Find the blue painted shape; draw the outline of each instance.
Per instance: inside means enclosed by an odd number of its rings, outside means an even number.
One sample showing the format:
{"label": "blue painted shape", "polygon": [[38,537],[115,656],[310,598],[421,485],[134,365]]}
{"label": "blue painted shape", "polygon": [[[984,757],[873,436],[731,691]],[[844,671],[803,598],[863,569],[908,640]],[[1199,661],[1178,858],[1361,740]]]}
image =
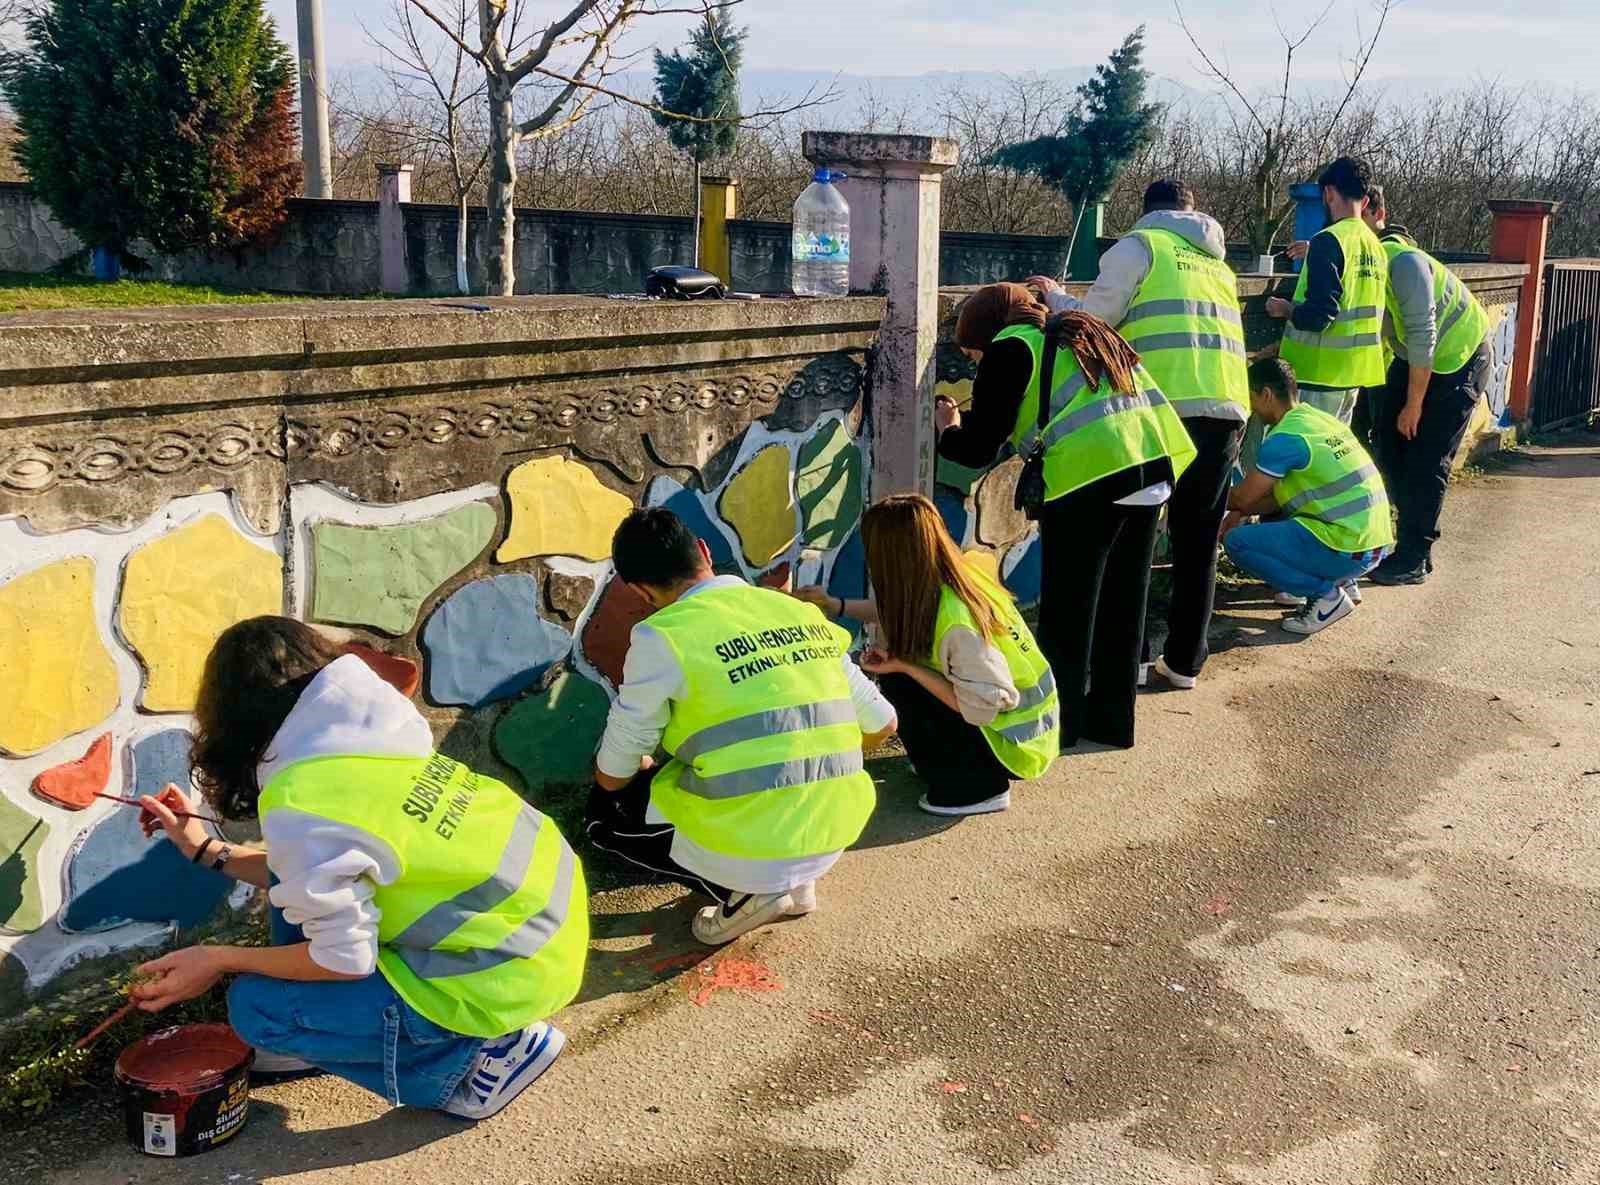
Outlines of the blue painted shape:
{"label": "blue painted shape", "polygon": [[[864,548],[858,528],[853,530],[836,555],[827,586],[830,595],[850,599],[864,599],[867,593],[867,577]],[[861,624],[847,617],[838,623],[850,630],[854,639],[859,641],[863,634]]]}
{"label": "blue painted shape", "polygon": [[967,543],[967,533],[969,514],[965,498],[953,490],[935,487],[934,501],[952,538],[959,548]]}
{"label": "blue painted shape", "polygon": [[[59,919],[62,929],[72,932],[99,931],[129,922],[175,923],[186,929],[208,918],[223,902],[234,882],[186,860],[172,844],[159,835],[151,840],[141,834],[139,809],[120,807],[94,825],[73,848],[66,876],[66,904]],[[166,738],[166,732],[151,740]]]}
{"label": "blue painted shape", "polygon": [[137,742],[132,749],[133,781],[132,796],[157,795],[169,784],[176,784],[186,795],[191,792],[191,775],[190,752],[193,738],[184,729],[168,729],[148,736]]}
{"label": "blue painted shape", "polygon": [[661,477],[652,486],[647,504],[654,506],[662,506],[672,511],[700,538],[705,541],[710,552],[713,566],[719,570],[740,570],[728,539],[713,519],[704,504],[696,494],[668,478]]}
{"label": "blue painted shape", "polygon": [[[1291,184],[1288,188],[1289,197],[1295,202],[1294,239],[1308,241],[1327,226],[1327,213],[1322,201],[1321,188],[1313,182]],[[1300,272],[1303,263],[1298,261],[1293,264],[1294,272]]]}
{"label": "blue painted shape", "polygon": [[1021,606],[1030,606],[1039,600],[1042,582],[1042,544],[1037,536],[1025,545],[1025,550],[1010,572],[1004,576],[1003,582]]}
{"label": "blue painted shape", "polygon": [[566,631],[539,616],[536,581],[521,573],[501,575],[475,581],[454,592],[433,614],[422,631],[421,644],[426,655],[428,696],[435,704],[477,707],[517,695],[537,682],[547,670],[569,653],[573,641]]}

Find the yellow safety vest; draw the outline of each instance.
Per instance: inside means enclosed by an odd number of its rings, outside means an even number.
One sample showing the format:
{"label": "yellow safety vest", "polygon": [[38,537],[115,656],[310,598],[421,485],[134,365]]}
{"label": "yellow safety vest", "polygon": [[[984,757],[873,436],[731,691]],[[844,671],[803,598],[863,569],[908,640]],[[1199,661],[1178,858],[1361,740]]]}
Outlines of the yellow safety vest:
{"label": "yellow safety vest", "polygon": [[[1384,239],[1381,244],[1391,264],[1403,254],[1421,255],[1432,271],[1436,333],[1433,369],[1435,373],[1454,374],[1469,362],[1490,332],[1489,316],[1470,288],[1446,266],[1418,247],[1401,239]],[[1406,348],[1404,319],[1392,286],[1385,286],[1390,330],[1402,350]]]}
{"label": "yellow safety vest", "polygon": [[[1291,322],[1284,329],[1279,355],[1292,366],[1299,383],[1331,389],[1350,389],[1381,386],[1385,378],[1381,334],[1383,307],[1386,299],[1387,259],[1376,234],[1359,217],[1339,221],[1320,232],[1337,238],[1344,257],[1343,290],[1335,321],[1322,334],[1297,330]],[[1303,268],[1294,294],[1296,303],[1305,300],[1310,270]]]}
{"label": "yellow safety vest", "polygon": [[427,757],[328,756],[297,761],[278,772],[263,790],[258,804],[262,818],[287,809],[342,824],[374,836],[396,853],[401,873],[391,885],[376,884],[373,903],[380,910],[378,968],[398,994],[421,1015],[452,1032],[486,1038],[498,1037],[548,1017],[575,998],[588,954],[588,896],[581,864],[553,821],[522,801],[509,787],[439,753]]}
{"label": "yellow safety vest", "polygon": [[1375,464],[1347,425],[1334,416],[1304,403],[1296,405],[1271,431],[1301,437],[1310,449],[1310,464],[1281,478],[1274,487],[1274,497],[1283,514],[1292,516],[1329,548],[1352,554],[1392,545],[1395,541],[1387,494]]}
{"label": "yellow safety vest", "polygon": [[842,850],[858,840],[875,806],[875,789],[863,763],[862,734],[840,659],[849,650],[849,634],[828,622],[816,608],[774,590],[728,585],[706,589],[653,613],[646,621],[674,651],[684,672],[685,694],[673,702],[662,744],[672,756],[651,782],[652,805],[691,842],[718,855],[750,860],[797,859]]}

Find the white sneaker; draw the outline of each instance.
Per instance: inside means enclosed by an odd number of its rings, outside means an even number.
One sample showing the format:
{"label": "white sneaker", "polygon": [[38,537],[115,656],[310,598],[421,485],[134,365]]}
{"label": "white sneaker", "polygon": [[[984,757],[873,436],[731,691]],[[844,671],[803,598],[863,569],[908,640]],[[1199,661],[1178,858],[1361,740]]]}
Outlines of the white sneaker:
{"label": "white sneaker", "polygon": [[552,1065],[564,1048],[567,1039],[562,1031],[544,1022],[538,1022],[518,1032],[485,1044],[479,1052],[477,1060],[442,1110],[451,1115],[472,1120],[486,1120],[504,1109]]}
{"label": "white sneaker", "polygon": [[252,1077],[272,1078],[318,1074],[324,1073],[318,1068],[300,1058],[270,1052],[257,1047],[251,1067]]}
{"label": "white sneaker", "polygon": [[1137,681],[1137,687],[1141,689],[1147,687],[1150,673],[1154,665],[1153,663],[1140,663]]}
{"label": "white sneaker", "polygon": [[1288,607],[1300,608],[1306,604],[1306,598],[1285,592],[1279,591],[1274,593],[1273,600],[1276,604]]}
{"label": "white sneaker", "polygon": [[1152,665],[1154,672],[1167,682],[1173,689],[1186,690],[1192,690],[1197,686],[1198,678],[1194,676],[1188,676],[1177,673],[1167,665],[1163,656],[1156,659]]}
{"label": "white sneaker", "polygon": [[1281,623],[1284,630],[1301,635],[1311,635],[1317,633],[1354,612],[1355,607],[1342,588],[1336,588],[1331,594],[1307,605],[1300,613],[1288,617]]}
{"label": "white sneaker", "polygon": [[1358,582],[1353,581],[1342,587],[1345,593],[1354,605],[1360,606],[1363,600],[1363,596]]}
{"label": "white sneaker", "polygon": [[735,896],[732,906],[714,905],[701,910],[692,922],[692,933],[697,940],[708,946],[721,946],[752,930],[794,913],[796,903],[791,893],[751,894]]}
{"label": "white sneaker", "polygon": [[802,916],[810,914],[816,910],[817,904],[816,881],[811,881],[790,890],[791,905],[788,912],[792,916]]}
{"label": "white sneaker", "polygon": [[1008,809],[1010,805],[1010,791],[1008,790],[985,801],[963,806],[948,806],[932,804],[927,795],[922,796],[918,804],[923,811],[939,816],[958,817],[1000,812]]}

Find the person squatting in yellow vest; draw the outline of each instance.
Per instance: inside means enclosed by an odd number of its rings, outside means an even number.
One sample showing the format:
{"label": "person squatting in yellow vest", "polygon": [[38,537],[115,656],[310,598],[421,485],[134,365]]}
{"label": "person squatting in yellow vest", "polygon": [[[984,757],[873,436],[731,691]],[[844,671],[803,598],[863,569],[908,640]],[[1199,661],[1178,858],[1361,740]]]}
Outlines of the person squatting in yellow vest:
{"label": "person squatting in yellow vest", "polygon": [[[1375,464],[1347,426],[1330,414],[1299,401],[1293,369],[1282,359],[1270,357],[1254,361],[1249,370],[1253,412],[1269,427],[1253,469],[1230,494],[1230,515],[1223,525],[1225,550],[1239,567],[1286,594],[1306,599],[1303,609],[1283,621],[1283,629],[1301,635],[1314,634],[1352,613],[1358,601],[1348,591],[1383,559],[1394,539],[1387,496]],[[1247,515],[1264,515],[1264,522],[1237,525]]]}
{"label": "person squatting in yellow vest", "polygon": [[612,541],[615,573],[656,610],[633,629],[622,681],[601,742],[586,823],[587,838],[597,847],[704,894],[715,903],[699,911],[691,927],[699,942],[718,946],[762,925],[816,909],[816,883],[860,836],[875,806],[875,789],[864,767],[863,752],[894,733],[894,710],[848,655],[850,635],[812,606],[788,595],[714,573],[709,550],[670,509],[636,509],[619,526]]}
{"label": "person squatting in yellow vest", "polygon": [[1292,301],[1274,295],[1265,302],[1268,315],[1286,321],[1279,355],[1291,365],[1299,382],[1302,402],[1328,412],[1347,424],[1352,420],[1360,390],[1381,385],[1385,369],[1381,334],[1388,263],[1377,237],[1362,219],[1373,178],[1370,166],[1359,158],[1341,157],[1330,164],[1318,178],[1330,223],[1309,242]]}
{"label": "person squatting in yellow vest", "polygon": [[1060,709],[1053,673],[1009,593],[960,553],[934,504],[923,495],[907,494],[882,498],[863,515],[861,533],[874,600],[835,598],[820,588],[802,588],[795,593],[832,615],[878,624],[882,643],[862,656],[862,667],[879,677],[879,685],[895,709],[899,736],[915,771],[928,788],[918,806],[932,814],[956,817],[1007,810],[1012,782],[1042,776],[1059,753]]}
{"label": "person squatting in yellow vest", "polygon": [[143,800],[148,830],[158,828],[191,861],[269,892],[274,945],[263,948],[202,945],[179,950],[140,967],[149,978],[131,993],[140,1007],[153,1012],[204,993],[226,974],[238,974],[228,994],[229,1024],[258,1051],[258,1070],[324,1069],[367,1088],[395,1104],[435,1109],[478,1120],[499,1112],[551,1066],[566,1040],[546,1019],[575,997],[584,972],[589,934],[587,890],[581,864],[555,825],[503,784],[437,752],[429,726],[413,704],[364,661],[313,627],[280,616],[237,623],[220,636],[206,662],[195,711],[194,776],[208,803],[225,820],[259,817],[266,850],[229,843],[193,816],[196,804],[175,787]]}

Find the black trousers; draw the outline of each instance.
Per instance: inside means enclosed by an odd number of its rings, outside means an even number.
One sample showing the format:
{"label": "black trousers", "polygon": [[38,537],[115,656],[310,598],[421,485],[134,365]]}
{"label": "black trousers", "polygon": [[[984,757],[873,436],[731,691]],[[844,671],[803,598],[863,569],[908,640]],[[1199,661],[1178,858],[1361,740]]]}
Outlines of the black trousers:
{"label": "black trousers", "polygon": [[670,855],[676,828],[670,823],[651,824],[646,821],[651,782],[655,771],[642,771],[620,791],[608,791],[597,785],[592,787],[585,815],[585,834],[592,845],[623,860],[701,893],[724,905],[738,895],[727,888],[707,881],[674,862]]}
{"label": "black trousers", "polygon": [[1439,524],[1453,464],[1471,418],[1488,383],[1493,362],[1486,342],[1463,368],[1451,374],[1434,374],[1429,384],[1415,438],[1405,439],[1397,429],[1397,419],[1407,400],[1410,367],[1398,358],[1391,367],[1380,405],[1374,413],[1377,448],[1375,457],[1398,515],[1397,545],[1387,564],[1397,570],[1410,570],[1430,559],[1432,547],[1440,536]]}
{"label": "black trousers", "polygon": [[1168,633],[1163,653],[1167,665],[1180,675],[1198,676],[1209,655],[1208,633],[1215,600],[1219,529],[1226,512],[1232,470],[1237,460],[1246,425],[1241,422],[1212,418],[1193,418],[1184,421],[1198,454],[1176,483],[1168,511],[1169,537],[1171,549],[1171,598],[1168,611]]}
{"label": "black trousers", "polygon": [[909,676],[895,674],[880,678],[880,689],[896,710],[899,736],[916,771],[928,787],[928,799],[931,805],[951,807],[967,806],[986,801],[1007,791],[1014,776],[998,759],[981,731]]}
{"label": "black trousers", "polygon": [[1137,687],[1159,508],[1116,505],[1117,487],[1101,482],[1046,503],[1041,519],[1042,579],[1038,641],[1053,670],[1062,707],[1062,747],[1069,747],[1082,739],[1124,749],[1134,745]]}

